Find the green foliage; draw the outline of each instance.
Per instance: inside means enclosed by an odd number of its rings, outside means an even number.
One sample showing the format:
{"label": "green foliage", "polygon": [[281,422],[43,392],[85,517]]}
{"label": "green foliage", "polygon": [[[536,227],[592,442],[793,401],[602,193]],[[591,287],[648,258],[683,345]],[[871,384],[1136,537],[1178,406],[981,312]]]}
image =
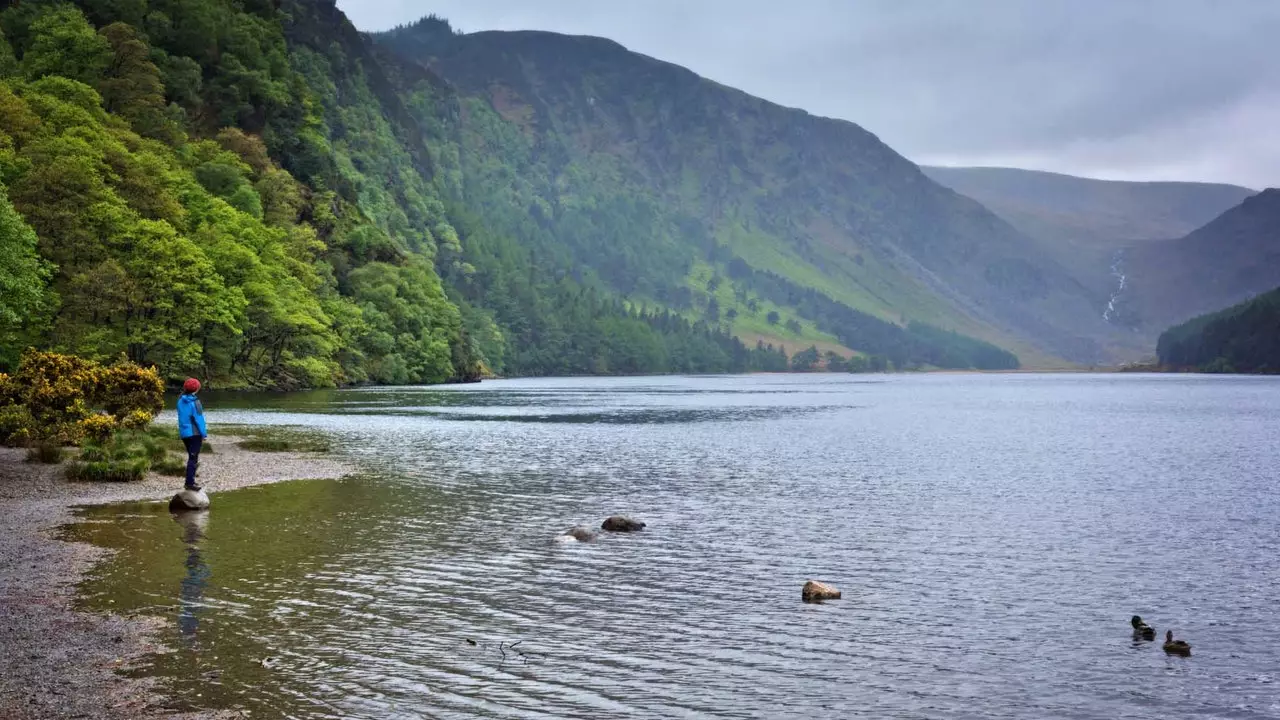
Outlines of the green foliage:
{"label": "green foliage", "polygon": [[794,372],[810,372],[816,369],[821,355],[815,345],[810,347],[794,354],[791,359],[791,367]]}
{"label": "green foliage", "polygon": [[32,80],[51,75],[58,75],[88,84],[96,82],[103,74],[111,61],[112,49],[108,40],[98,35],[79,10],[69,5],[55,4],[43,6],[29,28],[32,40],[23,54],[22,65],[25,75]]}
{"label": "green foliage", "polygon": [[163,467],[170,471],[174,462],[162,435],[141,431],[121,431],[113,434],[104,440],[86,442],[82,447],[79,457],[67,467],[68,479],[79,481],[116,482],[129,482],[142,480],[152,467]]}
{"label": "green foliage", "polygon": [[0,182],[0,367],[10,367],[17,360],[15,356],[24,320],[38,314],[46,303],[45,285],[49,275],[48,268],[37,255],[37,236],[17,213],[10,202],[4,184]]}
{"label": "green foliage", "polygon": [[1168,330],[1159,337],[1157,352],[1161,365],[1179,369],[1195,369],[1210,373],[1254,373],[1273,374],[1280,373],[1280,287],[1238,305],[1196,318]]}
{"label": "green foliage", "polygon": [[174,454],[168,454],[163,458],[151,464],[151,469],[159,474],[172,477],[181,477],[185,475],[186,465],[186,458],[182,456]]}

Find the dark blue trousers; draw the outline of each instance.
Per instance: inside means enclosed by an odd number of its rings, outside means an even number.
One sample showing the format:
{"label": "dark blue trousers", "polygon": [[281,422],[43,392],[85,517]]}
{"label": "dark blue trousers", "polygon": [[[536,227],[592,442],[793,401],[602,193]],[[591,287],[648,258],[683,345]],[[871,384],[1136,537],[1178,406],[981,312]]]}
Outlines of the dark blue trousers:
{"label": "dark blue trousers", "polygon": [[188,455],[185,480],[185,486],[190,487],[194,486],[198,463],[199,454],[202,448],[203,438],[198,435],[183,438],[183,442],[186,448]]}

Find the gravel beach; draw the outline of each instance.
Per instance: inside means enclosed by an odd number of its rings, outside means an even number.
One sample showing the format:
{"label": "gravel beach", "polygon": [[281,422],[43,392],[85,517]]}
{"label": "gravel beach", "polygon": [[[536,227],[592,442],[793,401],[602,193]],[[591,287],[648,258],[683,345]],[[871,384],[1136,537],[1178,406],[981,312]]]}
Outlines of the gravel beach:
{"label": "gravel beach", "polygon": [[[225,717],[218,714],[177,714],[166,711],[151,682],[129,678],[118,672],[156,648],[153,635],[158,619],[79,612],[72,608],[75,585],[105,550],[55,539],[56,528],[72,520],[71,507],[121,501],[166,500],[183,484],[181,478],[151,476],[138,483],[116,484],[71,482],[64,478],[65,465],[50,466],[26,463],[23,449],[0,448],[0,719],[56,718]],[[215,436],[216,452],[201,456],[199,481],[211,495],[233,489],[293,479],[333,479],[352,473],[353,466],[324,454],[247,451],[236,446],[237,437]]]}

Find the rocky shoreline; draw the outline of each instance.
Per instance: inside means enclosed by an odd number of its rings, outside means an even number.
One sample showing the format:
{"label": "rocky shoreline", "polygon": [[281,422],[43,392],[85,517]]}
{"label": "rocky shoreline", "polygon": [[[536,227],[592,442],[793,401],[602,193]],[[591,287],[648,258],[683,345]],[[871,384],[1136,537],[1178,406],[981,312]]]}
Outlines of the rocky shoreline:
{"label": "rocky shoreline", "polygon": [[[9,720],[44,718],[131,718],[150,717],[223,718],[219,713],[179,714],[167,711],[152,682],[127,677],[120,672],[157,648],[154,637],[158,619],[79,612],[72,607],[76,583],[107,551],[88,545],[57,540],[57,528],[73,520],[73,507],[123,501],[167,501],[181,485],[182,479],[150,475],[143,482],[119,484],[70,482],[64,478],[64,466],[26,464],[24,451],[0,447],[0,716]],[[215,435],[216,452],[201,456],[200,482],[211,493],[293,479],[335,479],[355,471],[349,463],[322,454],[293,452],[253,452],[236,447],[237,437]]]}

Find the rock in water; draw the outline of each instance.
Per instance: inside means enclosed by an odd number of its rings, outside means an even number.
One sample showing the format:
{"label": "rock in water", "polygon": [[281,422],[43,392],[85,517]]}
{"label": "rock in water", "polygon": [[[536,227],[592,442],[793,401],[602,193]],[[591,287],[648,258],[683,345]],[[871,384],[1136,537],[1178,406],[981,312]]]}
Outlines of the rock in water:
{"label": "rock in water", "polygon": [[203,510],[208,508],[210,504],[209,498],[203,489],[196,491],[194,490],[184,489],[175,494],[168,505],[171,512],[180,512],[196,510]]}
{"label": "rock in water", "polygon": [[804,586],[802,590],[802,599],[806,602],[818,602],[830,599],[839,599],[841,596],[841,591],[831,585],[817,581],[809,580]]}
{"label": "rock in water", "polygon": [[617,515],[609,517],[602,522],[601,529],[612,532],[633,532],[642,530],[647,525],[644,522],[635,520],[627,516]]}
{"label": "rock in water", "polygon": [[574,526],[556,539],[561,542],[570,542],[574,541],[581,542],[592,542],[596,537],[596,533],[587,527],[581,526]]}

